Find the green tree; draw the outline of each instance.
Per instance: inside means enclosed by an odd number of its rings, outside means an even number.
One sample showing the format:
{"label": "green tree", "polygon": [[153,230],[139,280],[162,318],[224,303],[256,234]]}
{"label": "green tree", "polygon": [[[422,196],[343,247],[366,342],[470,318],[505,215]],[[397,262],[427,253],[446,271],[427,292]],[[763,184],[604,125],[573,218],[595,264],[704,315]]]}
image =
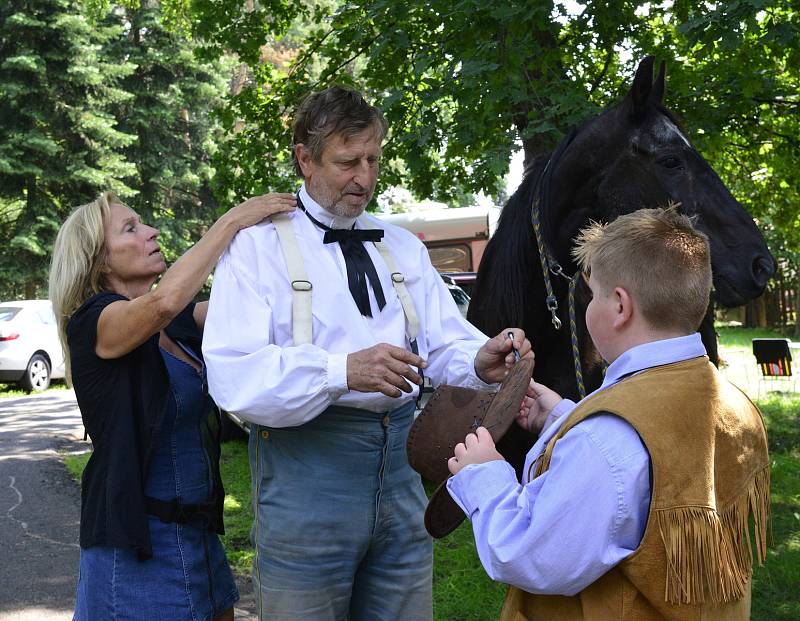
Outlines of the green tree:
{"label": "green tree", "polygon": [[[638,58],[654,52],[668,61],[670,74],[668,103],[684,117],[697,143],[721,170],[728,184],[736,185],[725,175],[735,161],[755,165],[759,151],[781,160],[772,163],[770,176],[777,185],[791,177],[797,150],[792,140],[797,100],[798,18],[794,0],[750,0],[700,5],[685,0],[662,4],[636,2],[586,3],[577,14],[568,14],[562,2],[531,3],[512,0],[488,3],[471,0],[397,3],[389,0],[357,0],[346,3],[310,3],[260,2],[248,13],[247,3],[231,0],[203,0],[201,12],[184,0],[165,0],[174,14],[187,13],[194,21],[196,31],[214,46],[230,49],[251,65],[251,82],[230,104],[228,123],[242,126],[235,165],[222,171],[226,184],[240,194],[281,179],[291,109],[304,92],[337,81],[357,84],[380,103],[392,123],[392,133],[386,147],[385,182],[405,181],[420,195],[445,198],[461,191],[496,190],[516,141],[521,139],[528,160],[550,149],[565,130],[618,97],[631,77]],[[280,47],[288,38],[295,45],[299,31],[286,30],[292,20],[306,24],[297,53],[289,64],[269,62],[257,50]],[[233,41],[230,26],[241,21],[250,25],[248,35]],[[762,168],[749,167],[747,179]],[[260,18],[264,28],[251,27]],[[762,137],[770,144],[764,152]]]}
{"label": "green tree", "polygon": [[691,2],[676,8],[681,24],[676,30],[674,47],[683,53],[672,81],[678,83],[675,104],[688,119],[695,141],[734,194],[754,216],[765,232],[769,246],[779,263],[780,273],[770,286],[775,288],[781,283],[795,291],[795,309],[800,305],[800,184],[796,171],[800,168],[800,25],[800,8],[794,0],[740,0],[702,9]]}
{"label": "green tree", "polygon": [[135,65],[134,71],[119,84],[131,95],[113,107],[121,130],[137,138],[123,149],[124,156],[135,165],[135,175],[126,177],[125,182],[135,191],[125,200],[143,219],[160,227],[162,245],[173,258],[197,240],[216,215],[219,207],[211,185],[215,172],[212,159],[218,147],[222,132],[215,113],[228,89],[226,77],[232,74],[231,62],[201,60],[197,54],[197,46],[183,32],[166,29],[157,3],[150,2],[136,8],[116,6],[103,22],[119,27],[120,35],[109,41],[104,49],[105,56],[118,62],[125,60]]}
{"label": "green tree", "polygon": [[68,0],[11,0],[0,7],[0,177],[0,208],[4,241],[0,249],[0,286],[13,295],[31,297],[44,294],[49,253],[53,237],[61,218],[70,207],[92,197],[100,187],[109,186],[123,193],[129,189],[118,180],[132,174],[132,167],[120,152],[134,138],[118,130],[111,107],[129,96],[117,84],[134,69],[129,63],[110,63],[100,55],[102,44],[119,31],[111,28],[91,26]]}
{"label": "green tree", "polygon": [[[298,16],[309,24],[301,51],[288,66],[262,62],[252,68],[253,82],[231,101],[229,125],[235,119],[244,122],[245,130],[238,135],[236,167],[220,171],[237,193],[249,193],[262,185],[278,183],[284,174],[290,136],[287,120],[293,108],[306,92],[337,82],[353,84],[367,91],[385,112],[392,128],[385,150],[382,185],[406,184],[419,196],[452,201],[457,196],[482,190],[496,194],[517,138],[522,140],[528,160],[550,149],[564,131],[606,101],[601,96],[587,101],[603,76],[611,76],[616,56],[607,53],[602,72],[592,73],[572,70],[563,46],[576,50],[585,44],[581,25],[565,30],[555,18],[560,10],[551,3],[487,3],[474,0],[397,3],[386,0],[362,0],[348,3],[310,5]],[[595,20],[598,28],[594,43],[611,51],[616,38],[631,30],[635,16],[629,2],[626,10],[602,13]],[[597,65],[591,53],[581,56],[583,65]],[[256,168],[248,168],[248,163],[258,161]]]}
{"label": "green tree", "polygon": [[287,188],[292,175],[288,162],[291,112],[304,93],[340,81],[358,86],[383,108],[393,127],[386,144],[382,185],[405,184],[419,197],[447,200],[482,190],[495,195],[512,153],[521,140],[528,162],[550,149],[566,130],[621,96],[640,57],[654,53],[668,64],[667,104],[684,119],[690,136],[731,189],[767,231],[778,260],[796,275],[796,258],[789,249],[800,246],[798,163],[799,18],[796,0],[734,0],[722,3],[587,2],[571,14],[560,0],[538,3],[509,0],[487,3],[476,0],[404,2],[389,0],[318,1],[162,0],[167,13],[202,40],[207,54],[234,53],[248,66],[222,117],[229,134],[215,179],[220,189],[238,197],[273,188]]}

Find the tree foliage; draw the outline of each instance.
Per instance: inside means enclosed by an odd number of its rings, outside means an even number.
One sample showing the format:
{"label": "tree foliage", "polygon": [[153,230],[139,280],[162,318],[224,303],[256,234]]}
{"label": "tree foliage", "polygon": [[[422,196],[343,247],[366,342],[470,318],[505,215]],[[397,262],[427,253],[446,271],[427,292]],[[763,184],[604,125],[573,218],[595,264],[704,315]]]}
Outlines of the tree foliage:
{"label": "tree foliage", "polygon": [[687,3],[675,36],[679,38],[678,88],[675,105],[688,117],[695,141],[713,164],[733,193],[758,220],[766,234],[770,248],[778,259],[785,277],[800,286],[800,184],[796,173],[800,168],[800,24],[800,7],[792,0],[739,0],[718,5],[713,9],[700,12],[694,3]]}
{"label": "tree foliage", "polygon": [[55,231],[72,208],[95,198],[102,190],[113,189],[146,220],[161,227],[162,246],[173,258],[199,237],[219,211],[211,185],[215,172],[212,160],[220,139],[220,126],[212,113],[228,90],[228,69],[216,61],[202,61],[195,52],[197,48],[185,35],[165,29],[157,5],[113,5],[105,15],[91,22],[68,0],[15,0],[0,7],[0,275],[0,298],[40,297],[46,294],[46,276]]}
{"label": "tree foliage", "polygon": [[[635,2],[587,3],[579,14],[570,14],[557,2],[529,3],[516,0],[488,3],[471,0],[398,3],[390,0],[356,0],[351,2],[293,5],[294,15],[284,2],[261,2],[255,11],[276,16],[254,39],[231,40],[219,6],[244,7],[243,3],[216,0],[213,21],[200,16],[203,37],[236,52],[251,65],[250,82],[230,105],[228,124],[243,123],[236,166],[227,172],[230,187],[245,193],[280,180],[288,136],[287,118],[304,93],[338,81],[353,84],[365,90],[385,111],[393,129],[386,147],[385,177],[389,183],[404,182],[420,195],[446,198],[458,188],[495,191],[517,140],[522,140],[529,159],[550,149],[568,128],[618,97],[641,56],[654,52],[669,63],[669,104],[705,137],[697,141],[711,156],[734,160],[732,149],[754,153],[760,141],[771,141],[770,151],[785,156],[797,151],[785,124],[796,107],[797,14],[790,0],[743,0],[708,6],[684,1],[662,5]],[[298,51],[288,64],[268,61],[264,51],[279,48],[287,42]],[[293,17],[309,24],[301,39],[286,28]],[[253,65],[255,44],[263,51]],[[789,157],[780,177],[793,166]]]}
{"label": "tree foliage", "polygon": [[108,27],[92,27],[67,0],[11,0],[0,7],[0,176],[0,205],[6,242],[0,249],[0,279],[9,287],[13,284],[29,296],[36,294],[45,277],[52,238],[63,213],[62,202],[66,196],[76,200],[102,184],[121,191],[128,190],[121,179],[130,174],[132,167],[119,152],[134,138],[118,129],[110,107],[129,97],[117,84],[134,69],[129,62],[112,63],[100,54],[101,47],[119,31]]}
{"label": "tree foliage", "polygon": [[119,84],[130,96],[114,108],[120,130],[135,136],[136,140],[121,151],[135,167],[135,173],[124,179],[132,190],[124,199],[145,221],[156,224],[161,230],[162,245],[172,259],[197,240],[217,214],[219,206],[210,184],[216,172],[212,160],[223,134],[215,113],[228,89],[228,77],[232,72],[231,63],[202,60],[197,53],[198,46],[179,32],[166,28],[159,10],[155,6],[118,7],[100,23],[118,24],[123,34],[109,42],[104,53],[110,58],[135,64],[135,70]]}
{"label": "tree foliage", "polygon": [[[799,18],[796,0],[741,0],[712,4],[679,0],[670,3],[588,2],[571,15],[560,2],[533,3],[510,0],[488,3],[475,0],[407,2],[388,0],[353,0],[349,2],[295,5],[296,17],[309,25],[299,41],[296,32],[289,35],[295,54],[288,63],[252,62],[249,85],[230,102],[226,127],[240,127],[230,146],[235,165],[219,162],[224,185],[237,196],[272,187],[286,187],[290,112],[306,92],[339,82],[357,85],[382,107],[392,126],[384,156],[383,184],[405,184],[419,196],[447,200],[461,192],[497,192],[512,152],[521,140],[528,161],[549,150],[568,128],[617,99],[630,81],[639,58],[654,53],[668,64],[667,104],[683,118],[692,139],[736,195],[769,231],[784,240],[775,247],[798,246],[798,117]],[[225,43],[243,54],[256,42],[265,50],[280,48],[287,39],[285,26],[291,18],[284,3],[263,1],[257,10],[281,16],[255,41]],[[202,34],[221,43],[219,21]]]}
{"label": "tree foliage", "polygon": [[[54,224],[68,208],[110,184],[138,209],[161,219],[170,248],[180,249],[210,221],[215,206],[268,190],[289,190],[296,184],[290,161],[292,111],[306,93],[335,82],[356,85],[383,109],[391,125],[383,160],[382,187],[403,184],[419,197],[454,202],[479,191],[497,196],[512,152],[522,146],[528,161],[549,151],[567,130],[617,99],[624,91],[641,56],[654,53],[668,64],[667,105],[683,118],[689,135],[734,193],[762,224],[786,269],[797,275],[800,234],[798,166],[800,37],[797,0],[733,0],[721,3],[619,1],[586,3],[458,0],[349,0],[119,0],[82,0],[95,21],[92,26],[68,0],[9,0],[0,9],[0,230],[4,239],[0,280],[42,273]],[[228,101],[220,112],[213,111],[224,92]],[[230,56],[236,59],[236,66],[217,64]]]}

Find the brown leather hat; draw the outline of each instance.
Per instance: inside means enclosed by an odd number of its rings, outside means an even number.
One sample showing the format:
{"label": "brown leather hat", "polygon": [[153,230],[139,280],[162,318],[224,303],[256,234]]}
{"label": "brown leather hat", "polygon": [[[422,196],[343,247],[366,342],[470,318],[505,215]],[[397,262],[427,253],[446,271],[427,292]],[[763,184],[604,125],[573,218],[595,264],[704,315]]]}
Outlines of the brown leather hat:
{"label": "brown leather hat", "polygon": [[445,385],[439,387],[414,422],[409,432],[407,447],[409,463],[422,477],[440,485],[430,499],[425,514],[425,527],[434,538],[441,538],[453,531],[467,517],[453,500],[446,489],[446,482],[449,477],[448,460],[453,454],[455,446],[464,440],[466,436],[480,426],[486,427],[496,444],[510,427],[518,413],[531,378],[534,363],[532,359],[524,359],[517,362],[509,372],[496,393]]}

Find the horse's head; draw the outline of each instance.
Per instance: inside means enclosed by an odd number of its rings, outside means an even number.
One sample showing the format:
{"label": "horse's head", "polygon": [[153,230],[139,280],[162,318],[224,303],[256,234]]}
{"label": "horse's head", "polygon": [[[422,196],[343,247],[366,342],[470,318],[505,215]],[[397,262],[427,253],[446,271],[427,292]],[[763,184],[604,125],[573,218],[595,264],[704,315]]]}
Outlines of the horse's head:
{"label": "horse's head", "polygon": [[751,217],[733,197],[713,170],[686,138],[674,116],[662,106],[665,73],[663,62],[657,77],[653,80],[653,57],[646,57],[639,65],[631,89],[623,101],[585,124],[562,143],[551,158],[550,203],[543,210],[545,237],[549,239],[553,253],[562,265],[572,264],[568,253],[575,235],[589,220],[605,222],[637,209],[679,203],[683,212],[697,217],[696,225],[710,238],[716,300],[724,306],[735,306],[760,295],[776,268],[775,262]]}

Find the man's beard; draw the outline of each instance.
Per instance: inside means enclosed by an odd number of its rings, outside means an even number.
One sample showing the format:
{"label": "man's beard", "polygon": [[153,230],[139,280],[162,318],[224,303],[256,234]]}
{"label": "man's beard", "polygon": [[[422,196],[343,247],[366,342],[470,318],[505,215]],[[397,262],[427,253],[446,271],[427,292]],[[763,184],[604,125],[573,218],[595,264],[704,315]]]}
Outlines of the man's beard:
{"label": "man's beard", "polygon": [[[344,193],[334,193],[327,189],[317,188],[309,188],[311,196],[316,200],[319,205],[329,212],[340,217],[354,218],[360,216],[364,211],[372,197],[372,192],[360,186],[356,188],[346,188]],[[343,200],[344,196],[349,191],[355,190],[364,193],[364,201],[358,207]]]}

